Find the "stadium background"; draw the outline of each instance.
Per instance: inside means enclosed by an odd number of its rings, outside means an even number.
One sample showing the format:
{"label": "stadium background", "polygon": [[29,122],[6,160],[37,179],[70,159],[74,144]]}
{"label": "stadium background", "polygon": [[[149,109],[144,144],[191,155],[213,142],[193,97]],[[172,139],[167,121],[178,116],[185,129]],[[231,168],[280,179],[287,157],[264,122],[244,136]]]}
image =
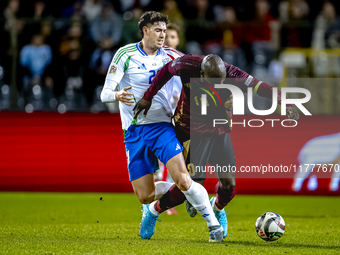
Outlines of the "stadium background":
{"label": "stadium background", "polygon": [[[311,91],[312,99],[306,106],[313,116],[301,115],[298,126],[290,129],[267,125],[261,128],[235,127],[231,134],[236,156],[237,166],[269,164],[274,165],[287,165],[295,163],[297,155],[303,144],[313,137],[339,132],[340,94],[339,86],[340,68],[340,21],[338,17],[340,5],[338,1],[320,1],[316,2],[300,0],[280,1],[222,1],[189,0],[185,1],[154,1],[150,0],[130,1],[25,1],[12,0],[0,2],[1,17],[0,26],[1,50],[0,56],[0,191],[11,191],[132,192],[127,173],[123,137],[117,104],[104,105],[98,100],[108,66],[115,51],[122,45],[140,40],[137,25],[139,15],[146,10],[157,10],[169,15],[171,21],[181,26],[181,43],[178,49],[185,53],[200,54],[218,53],[226,62],[237,66],[258,78],[277,86],[305,87]],[[291,194],[292,174],[291,178],[237,178],[237,194]],[[31,38],[40,33],[52,51],[52,57],[37,75],[33,76],[28,67],[21,64],[21,52],[23,47],[31,42]],[[300,194],[325,195],[335,195],[328,192],[329,175],[320,176],[318,191],[308,192],[304,189]],[[108,15],[112,39],[109,43],[106,36],[95,33],[102,16]],[[271,102],[255,99],[255,108],[267,109]],[[214,192],[215,179],[208,179],[206,186],[209,192]],[[242,121],[240,117],[235,117],[235,121]],[[248,114],[245,119],[253,118]],[[283,119],[279,114],[275,118]]]}

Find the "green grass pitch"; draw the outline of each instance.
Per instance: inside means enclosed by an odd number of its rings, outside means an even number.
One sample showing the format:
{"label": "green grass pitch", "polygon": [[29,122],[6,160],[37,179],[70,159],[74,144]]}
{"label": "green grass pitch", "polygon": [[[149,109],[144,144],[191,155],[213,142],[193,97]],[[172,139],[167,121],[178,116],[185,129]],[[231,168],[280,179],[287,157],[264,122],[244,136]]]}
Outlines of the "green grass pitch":
{"label": "green grass pitch", "polygon": [[[249,196],[239,195],[227,206],[229,226],[229,234],[223,243],[209,243],[206,223],[198,214],[195,218],[191,218],[186,214],[185,205],[178,206],[179,215],[169,216],[165,214],[160,216],[161,222],[157,222],[154,236],[149,240],[141,240],[138,235],[141,216],[140,204],[134,194],[82,193],[9,193],[1,192],[0,197],[0,254],[340,254],[340,197],[266,196]],[[255,232],[255,220],[265,211],[273,211],[281,214],[286,223],[286,231],[283,237],[275,242],[266,242],[260,239]]]}

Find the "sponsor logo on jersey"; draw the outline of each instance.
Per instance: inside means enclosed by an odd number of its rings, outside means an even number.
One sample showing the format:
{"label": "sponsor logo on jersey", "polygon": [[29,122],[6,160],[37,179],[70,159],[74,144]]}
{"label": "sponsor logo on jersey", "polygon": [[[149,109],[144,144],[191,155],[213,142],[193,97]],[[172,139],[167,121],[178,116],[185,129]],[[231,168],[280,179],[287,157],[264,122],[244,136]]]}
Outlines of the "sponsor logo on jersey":
{"label": "sponsor logo on jersey", "polygon": [[153,62],[152,66],[156,66],[158,64],[154,63]]}
{"label": "sponsor logo on jersey", "polygon": [[181,148],[179,144],[177,144],[176,149],[176,150],[180,150]]}
{"label": "sponsor logo on jersey", "polygon": [[109,74],[116,74],[116,71],[117,69],[113,64],[110,69]]}
{"label": "sponsor logo on jersey", "polygon": [[137,68],[140,69],[147,70],[147,69],[144,63],[142,65]]}

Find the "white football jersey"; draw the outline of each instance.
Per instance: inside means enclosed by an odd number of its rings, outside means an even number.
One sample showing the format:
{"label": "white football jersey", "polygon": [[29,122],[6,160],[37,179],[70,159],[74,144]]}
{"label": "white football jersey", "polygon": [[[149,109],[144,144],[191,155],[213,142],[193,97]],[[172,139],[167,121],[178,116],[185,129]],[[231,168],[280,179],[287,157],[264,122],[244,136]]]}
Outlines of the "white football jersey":
{"label": "white football jersey", "polygon": [[127,130],[131,124],[143,125],[153,123],[166,122],[170,123],[172,115],[171,105],[170,101],[172,96],[172,87],[167,84],[154,96],[151,107],[146,117],[143,116],[143,113],[139,114],[137,120],[133,120],[134,114],[133,109],[135,105],[143,96],[145,92],[149,87],[154,77],[160,68],[170,61],[183,55],[179,52],[166,46],[158,50],[156,55],[150,56],[145,53],[140,46],[140,42],[137,43],[129,44],[119,49],[113,58],[106,77],[106,83],[111,84],[113,82],[118,84],[117,90],[121,90],[126,87],[132,86],[132,89],[127,92],[133,92],[134,102],[131,107],[119,102],[121,118],[123,129]]}

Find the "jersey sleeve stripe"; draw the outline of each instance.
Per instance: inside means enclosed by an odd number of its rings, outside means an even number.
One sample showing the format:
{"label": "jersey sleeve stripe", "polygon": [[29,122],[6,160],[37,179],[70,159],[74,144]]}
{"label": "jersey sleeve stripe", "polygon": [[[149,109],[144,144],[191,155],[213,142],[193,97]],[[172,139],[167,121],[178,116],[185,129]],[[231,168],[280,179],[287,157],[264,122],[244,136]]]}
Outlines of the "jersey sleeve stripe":
{"label": "jersey sleeve stripe", "polygon": [[175,59],[172,55],[168,54],[167,54],[173,61]]}
{"label": "jersey sleeve stripe", "polygon": [[125,62],[124,67],[124,72],[128,69],[130,62],[130,58],[131,60],[132,55],[130,55]]}
{"label": "jersey sleeve stripe", "polygon": [[122,54],[123,54],[132,50],[137,50],[135,45],[133,45],[133,46],[120,49],[116,55],[114,59],[114,63],[118,63],[119,61],[118,59],[118,61],[116,60],[122,56]]}
{"label": "jersey sleeve stripe", "polygon": [[261,81],[259,81],[256,85],[253,90],[253,94],[254,92],[256,94],[259,87],[261,83],[264,83]]}
{"label": "jersey sleeve stripe", "polygon": [[135,48],[133,49],[132,49],[122,52],[118,58],[114,61],[115,64],[119,64],[118,63],[124,54],[125,56],[126,53],[130,53],[138,50]]}
{"label": "jersey sleeve stripe", "polygon": [[179,55],[179,56],[183,56],[184,54],[174,49],[167,47],[162,48],[166,51],[170,51],[175,53]]}
{"label": "jersey sleeve stripe", "polygon": [[123,50],[118,53],[120,54],[117,54],[114,60],[115,64],[116,62],[117,64],[122,56],[123,55],[126,53],[131,51],[132,49],[132,51],[137,50],[135,46],[134,48]]}
{"label": "jersey sleeve stripe", "polygon": [[118,55],[122,53],[122,52],[132,48],[136,45],[131,45],[133,46],[128,46],[120,48],[115,55],[115,59],[116,59]]}

